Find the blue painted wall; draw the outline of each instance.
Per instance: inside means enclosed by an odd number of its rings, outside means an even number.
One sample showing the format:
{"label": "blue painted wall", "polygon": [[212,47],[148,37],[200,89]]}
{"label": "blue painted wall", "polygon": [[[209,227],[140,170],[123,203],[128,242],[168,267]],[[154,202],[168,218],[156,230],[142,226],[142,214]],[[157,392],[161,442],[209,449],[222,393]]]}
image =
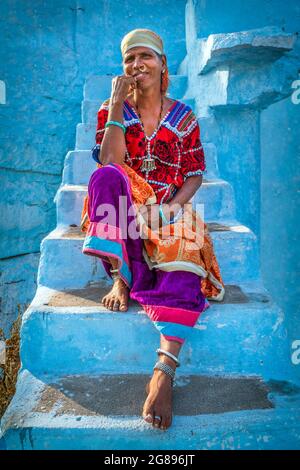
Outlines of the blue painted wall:
{"label": "blue painted wall", "polygon": [[[300,340],[300,310],[299,306],[300,288],[299,278],[300,266],[300,252],[299,248],[300,232],[300,195],[299,191],[300,183],[300,98],[297,105],[290,97],[271,106],[261,114],[261,258],[263,275],[268,288],[286,315],[290,341]],[[294,370],[300,375],[300,364]]]}
{"label": "blue painted wall", "polygon": [[197,16],[197,37],[205,37],[211,34],[233,32],[265,27],[270,25],[282,27],[287,32],[299,31],[300,17],[300,2],[296,0],[265,0],[261,1],[257,0],[193,0]]}
{"label": "blue painted wall", "polygon": [[[298,275],[300,271],[299,234],[299,183],[300,135],[300,105],[292,102],[291,95],[295,91],[290,84],[297,79],[297,68],[292,67],[286,76],[277,76],[284,86],[288,85],[288,97],[276,103],[269,102],[250,110],[221,110],[216,113],[220,129],[218,145],[219,166],[222,177],[231,182],[236,194],[238,219],[252,228],[260,238],[261,256],[261,268],[264,281],[277,304],[282,307],[286,317],[290,344],[295,340],[300,340],[300,318],[299,299],[300,291]],[[279,61],[283,70],[290,61],[299,64],[298,71],[300,73],[300,1],[288,0],[249,0],[245,1],[235,0],[192,0],[195,9],[197,37],[205,37],[210,34],[240,31],[269,26],[277,26],[285,32],[293,32],[299,36],[293,51]],[[258,70],[248,70],[244,63],[245,86],[255,86],[254,75]],[[295,375],[300,377],[300,365],[294,365]],[[248,140],[244,139],[246,126],[249,126]],[[262,80],[271,79],[267,74]],[[240,129],[240,139],[236,133]]]}
{"label": "blue painted wall", "polygon": [[38,0],[27,2],[12,0],[3,0],[0,5],[1,24],[0,33],[0,79],[6,84],[6,104],[0,104],[0,174],[2,191],[0,205],[0,225],[1,235],[0,252],[1,264],[0,291],[2,306],[0,325],[7,332],[17,312],[17,304],[24,308],[34,295],[37,260],[41,239],[56,226],[56,217],[53,199],[60,182],[64,159],[67,151],[74,149],[76,124],[81,121],[80,109],[85,78],[91,74],[122,73],[119,45],[122,38],[131,29],[142,27],[154,29],[163,37],[171,74],[175,73],[179,64],[186,54],[184,23],[185,0],[177,0],[175,14],[165,15],[165,11],[171,11],[174,3],[170,0],[147,0],[139,4],[130,0],[78,0],[42,2]]}

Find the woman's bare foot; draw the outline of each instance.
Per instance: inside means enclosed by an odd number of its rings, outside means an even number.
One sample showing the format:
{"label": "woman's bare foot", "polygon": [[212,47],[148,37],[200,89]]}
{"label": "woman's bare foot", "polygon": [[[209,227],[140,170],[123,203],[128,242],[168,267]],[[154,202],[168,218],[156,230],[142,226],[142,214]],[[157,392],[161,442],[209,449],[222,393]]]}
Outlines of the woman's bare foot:
{"label": "woman's bare foot", "polygon": [[128,307],[129,288],[128,288],[122,279],[118,278],[119,279],[115,279],[113,286],[109,293],[102,298],[102,302],[104,306],[110,310],[115,311],[127,311]]}
{"label": "woman's bare foot", "polygon": [[[160,370],[154,370],[153,376],[150,382],[146,386],[146,391],[148,396],[144,404],[142,415],[145,421],[162,430],[166,430],[172,424],[172,386],[170,377]],[[154,418],[159,416],[161,420]]]}

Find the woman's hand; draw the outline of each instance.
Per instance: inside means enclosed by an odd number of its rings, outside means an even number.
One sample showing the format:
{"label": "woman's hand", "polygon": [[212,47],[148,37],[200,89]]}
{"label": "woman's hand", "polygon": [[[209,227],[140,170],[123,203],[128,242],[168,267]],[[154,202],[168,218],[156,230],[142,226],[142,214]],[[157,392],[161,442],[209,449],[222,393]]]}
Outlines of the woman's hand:
{"label": "woman's hand", "polygon": [[159,211],[159,204],[153,204],[151,205],[144,205],[139,208],[140,213],[145,221],[146,225],[152,230],[156,230],[163,226]]}
{"label": "woman's hand", "polygon": [[132,89],[136,88],[136,84],[137,82],[136,78],[129,75],[120,75],[122,76],[117,76],[113,78],[112,83],[112,88],[110,100],[112,104],[117,103],[123,103],[130,91],[130,89]]}

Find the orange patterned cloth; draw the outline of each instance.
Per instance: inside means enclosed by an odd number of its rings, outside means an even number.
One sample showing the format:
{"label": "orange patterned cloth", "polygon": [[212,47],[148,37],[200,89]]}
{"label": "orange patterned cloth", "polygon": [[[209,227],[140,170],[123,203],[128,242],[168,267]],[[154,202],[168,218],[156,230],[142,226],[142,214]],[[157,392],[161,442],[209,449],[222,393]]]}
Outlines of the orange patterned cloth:
{"label": "orange patterned cloth", "polygon": [[[183,216],[179,220],[173,224],[163,226],[156,230],[152,230],[146,224],[143,218],[138,212],[138,206],[143,205],[154,204],[156,201],[156,196],[151,186],[130,167],[124,163],[122,167],[127,174],[130,181],[132,200],[137,210],[138,220],[144,243],[146,260],[150,268],[157,268],[166,271],[188,271],[193,272],[201,276],[201,291],[207,299],[212,300],[220,301],[224,298],[225,290],[224,285],[216,257],[214,253],[213,244],[207,226],[189,204],[185,207]],[[89,226],[88,207],[88,196],[86,196],[82,213],[81,229],[86,232]],[[98,167],[103,167],[99,163]]]}

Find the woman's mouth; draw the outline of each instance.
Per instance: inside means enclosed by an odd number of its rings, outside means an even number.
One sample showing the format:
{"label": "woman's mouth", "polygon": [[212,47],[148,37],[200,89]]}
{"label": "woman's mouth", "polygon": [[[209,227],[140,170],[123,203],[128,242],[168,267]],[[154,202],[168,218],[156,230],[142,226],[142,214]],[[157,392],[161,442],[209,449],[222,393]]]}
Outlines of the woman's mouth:
{"label": "woman's mouth", "polygon": [[139,79],[144,78],[145,74],[146,75],[148,74],[144,72],[141,72],[139,73],[135,75],[134,74],[134,78]]}

